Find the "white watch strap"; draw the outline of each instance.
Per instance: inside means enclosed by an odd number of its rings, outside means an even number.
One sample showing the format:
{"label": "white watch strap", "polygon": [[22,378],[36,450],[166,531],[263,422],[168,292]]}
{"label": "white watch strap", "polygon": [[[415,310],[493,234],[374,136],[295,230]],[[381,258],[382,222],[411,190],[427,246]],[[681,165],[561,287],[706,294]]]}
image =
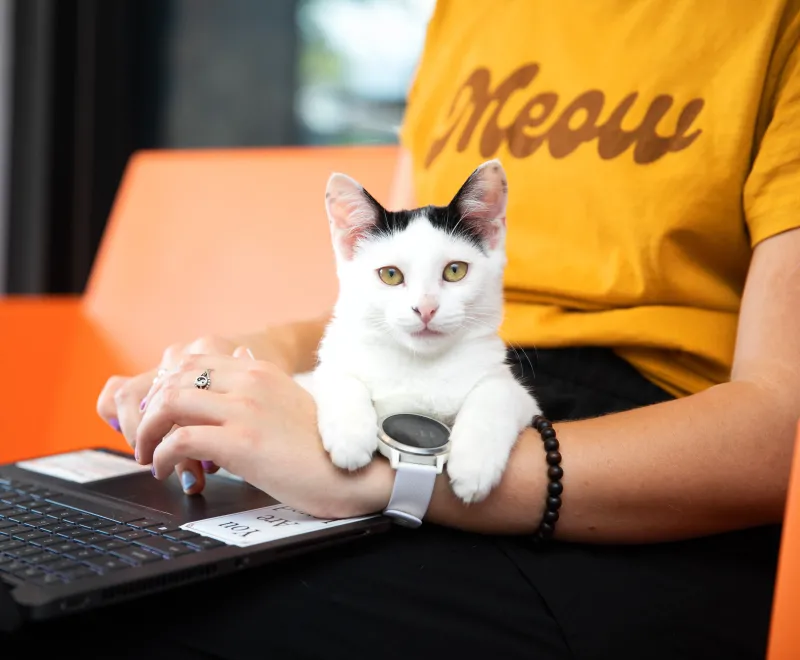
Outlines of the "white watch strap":
{"label": "white watch strap", "polygon": [[429,506],[438,472],[435,466],[400,462],[397,469],[391,498],[383,514],[392,518],[398,523],[410,527],[417,527],[422,524],[422,520]]}

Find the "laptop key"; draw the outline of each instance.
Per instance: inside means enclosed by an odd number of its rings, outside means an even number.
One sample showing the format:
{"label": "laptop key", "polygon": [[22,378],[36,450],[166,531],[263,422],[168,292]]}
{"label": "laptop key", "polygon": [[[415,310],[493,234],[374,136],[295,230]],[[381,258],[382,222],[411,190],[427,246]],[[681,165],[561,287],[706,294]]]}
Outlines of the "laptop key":
{"label": "laptop key", "polygon": [[108,537],[101,534],[90,532],[90,534],[73,538],[78,543],[89,546],[93,546],[94,544],[108,539]]}
{"label": "laptop key", "polygon": [[30,581],[34,584],[38,586],[46,587],[65,583],[62,577],[56,574],[52,573],[48,573],[43,575],[35,577]]}
{"label": "laptop key", "polygon": [[2,533],[8,536],[14,536],[17,534],[23,533],[31,529],[23,525],[16,525],[16,526],[9,528],[4,529]]}
{"label": "laptop key", "polygon": [[20,548],[26,545],[22,542],[10,539],[4,542],[0,542],[0,552],[8,552],[15,549]]}
{"label": "laptop key", "polygon": [[34,546],[22,546],[24,547],[8,551],[6,552],[20,559],[27,558],[27,557],[37,555],[44,552],[41,548]]}
{"label": "laptop key", "polygon": [[115,526],[118,524],[114,521],[108,520],[106,519],[98,518],[96,522],[92,525],[95,530],[105,530],[106,528]]}
{"label": "laptop key", "polygon": [[68,516],[74,513],[74,511],[60,507],[50,504],[49,506],[51,507],[49,511],[47,511],[47,516],[57,519],[61,519],[62,516]]}
{"label": "laptop key", "polygon": [[95,559],[86,561],[85,563],[92,568],[100,571],[104,573],[113,572],[127,568],[128,568],[132,565],[117,558],[102,556]]}
{"label": "laptop key", "polygon": [[83,548],[76,551],[70,552],[68,556],[73,559],[83,562],[95,559],[103,556],[101,553],[91,548]]}
{"label": "laptop key", "polygon": [[21,511],[19,515],[13,515],[8,517],[9,520],[15,521],[21,524],[28,524],[31,526],[35,526],[39,522],[43,522],[47,520],[46,518],[34,513]]}
{"label": "laptop key", "polygon": [[33,565],[38,566],[54,562],[59,560],[58,555],[51,553],[46,552],[42,552],[38,555],[30,556],[25,558],[26,563]]}
{"label": "laptop key", "polygon": [[73,514],[64,516],[62,519],[64,522],[77,525],[80,525],[85,522],[90,522],[96,520],[98,520],[97,517],[79,513],[75,513]]}
{"label": "laptop key", "polygon": [[129,543],[118,539],[108,537],[104,537],[104,540],[92,544],[93,547],[102,551],[109,552],[116,549],[127,547],[130,545]]}
{"label": "laptop key", "polygon": [[154,533],[164,535],[174,532],[181,531],[180,528],[172,524],[162,524],[157,526],[148,528],[148,531]]}
{"label": "laptop key", "polygon": [[17,571],[27,568],[27,565],[20,561],[15,558],[12,562],[0,564],[0,571],[13,574]]}
{"label": "laptop key", "polygon": [[163,523],[159,521],[144,518],[127,523],[132,527],[139,529],[145,529],[151,527],[158,527],[163,525]]}
{"label": "laptop key", "polygon": [[43,575],[43,571],[37,568],[33,567],[24,567],[26,568],[11,572],[14,576],[24,580],[29,580]]}
{"label": "laptop key", "polygon": [[79,568],[83,565],[81,563],[71,559],[61,558],[56,561],[48,566],[48,570],[61,573],[67,571]]}
{"label": "laptop key", "polygon": [[20,534],[15,535],[14,538],[21,541],[30,542],[36,539],[49,536],[47,534],[39,530],[29,530],[28,531]]}
{"label": "laptop key", "polygon": [[59,536],[64,536],[68,538],[72,538],[77,540],[78,537],[87,536],[94,534],[95,533],[91,530],[80,527],[75,527],[74,529],[66,530],[59,532]]}
{"label": "laptop key", "polygon": [[211,538],[207,537],[198,537],[200,538],[184,541],[187,545],[201,549],[211,549],[225,546],[226,544]]}
{"label": "laptop key", "polygon": [[175,557],[194,552],[194,550],[185,545],[177,542],[173,542],[161,537],[150,535],[149,537],[136,540],[135,544],[147,549],[169,557]]}
{"label": "laptop key", "polygon": [[201,538],[200,535],[190,531],[178,529],[168,533],[164,533],[163,536],[167,539],[175,541],[187,541],[192,539]]}
{"label": "laptop key", "polygon": [[60,574],[69,582],[91,577],[96,577],[98,573],[86,567],[82,567]]}
{"label": "laptop key", "polygon": [[17,523],[4,519],[0,519],[0,530],[7,529],[13,527],[15,527]]}
{"label": "laptop key", "polygon": [[63,543],[63,539],[55,536],[47,536],[35,539],[30,543],[44,548],[58,544]]}
{"label": "laptop key", "polygon": [[122,549],[114,550],[111,554],[124,560],[139,565],[162,560],[161,556],[148,551],[142,548],[136,547],[130,547]]}
{"label": "laptop key", "polygon": [[73,542],[67,541],[63,539],[59,538],[59,543],[47,547],[47,550],[59,554],[63,554],[69,552],[73,550],[77,551],[83,547]]}
{"label": "laptop key", "polygon": [[142,538],[148,536],[147,532],[139,530],[130,530],[122,533],[115,534],[115,537],[124,540],[131,541]]}
{"label": "laptop key", "polygon": [[44,531],[54,534],[58,534],[59,532],[73,528],[73,526],[54,521],[53,524],[45,525],[40,528]]}
{"label": "laptop key", "polygon": [[117,524],[110,527],[101,528],[97,530],[105,534],[111,535],[115,535],[126,532],[133,531],[131,527],[124,525]]}

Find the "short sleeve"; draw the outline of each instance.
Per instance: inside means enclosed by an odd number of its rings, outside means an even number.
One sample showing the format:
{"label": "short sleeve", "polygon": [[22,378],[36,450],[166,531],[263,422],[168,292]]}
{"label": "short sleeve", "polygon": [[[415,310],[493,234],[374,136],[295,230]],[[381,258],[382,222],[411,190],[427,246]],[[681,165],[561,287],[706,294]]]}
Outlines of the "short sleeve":
{"label": "short sleeve", "polygon": [[796,14],[775,51],[787,53],[780,63],[780,71],[776,76],[775,92],[766,101],[770,106],[769,120],[756,152],[752,168],[745,184],[743,200],[745,217],[752,246],[772,236],[800,226],[800,15]]}

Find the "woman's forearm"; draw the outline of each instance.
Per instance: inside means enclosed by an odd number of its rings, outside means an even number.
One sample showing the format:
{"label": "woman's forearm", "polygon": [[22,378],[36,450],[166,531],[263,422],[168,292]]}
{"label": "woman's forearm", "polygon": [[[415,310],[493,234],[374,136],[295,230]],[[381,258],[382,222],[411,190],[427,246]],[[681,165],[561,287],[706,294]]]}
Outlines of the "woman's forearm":
{"label": "woman's forearm", "polygon": [[[733,382],[682,399],[603,417],[555,425],[561,445],[564,493],[556,537],[563,540],[597,543],[626,543],[668,541],[781,521],[795,433],[794,396],[783,402],[772,393],[746,382]],[[440,479],[427,518],[432,522],[482,532],[509,533],[533,532],[542,516],[546,486],[546,464],[541,441],[536,431],[526,430],[514,451],[501,484],[483,503],[464,507],[451,493],[445,479]]]}
{"label": "woman's forearm", "polygon": [[249,347],[257,358],[273,361],[290,373],[300,373],[311,371],[316,365],[317,350],[325,329],[330,319],[330,311],[319,317],[292,323],[269,327],[264,331],[238,337],[235,342]]}

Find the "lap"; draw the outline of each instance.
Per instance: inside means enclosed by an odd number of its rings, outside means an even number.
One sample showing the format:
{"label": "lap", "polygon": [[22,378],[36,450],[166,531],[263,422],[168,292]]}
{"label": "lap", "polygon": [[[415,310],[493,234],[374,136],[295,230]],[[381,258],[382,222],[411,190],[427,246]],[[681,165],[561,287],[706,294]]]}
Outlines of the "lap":
{"label": "lap", "polygon": [[[525,539],[479,536],[426,525],[416,530],[397,529],[381,537],[158,595],[86,615],[31,627],[12,641],[28,650],[60,652],[74,648],[88,657],[143,658],[288,658],[417,657],[450,656],[594,660],[605,658],[663,660],[763,658],[767,638],[780,528],[765,528],[678,543],[620,547],[554,543],[548,548],[534,550]],[[593,416],[670,398],[608,352],[584,349],[560,354],[530,354],[520,368],[538,389],[545,413],[555,418]]]}

